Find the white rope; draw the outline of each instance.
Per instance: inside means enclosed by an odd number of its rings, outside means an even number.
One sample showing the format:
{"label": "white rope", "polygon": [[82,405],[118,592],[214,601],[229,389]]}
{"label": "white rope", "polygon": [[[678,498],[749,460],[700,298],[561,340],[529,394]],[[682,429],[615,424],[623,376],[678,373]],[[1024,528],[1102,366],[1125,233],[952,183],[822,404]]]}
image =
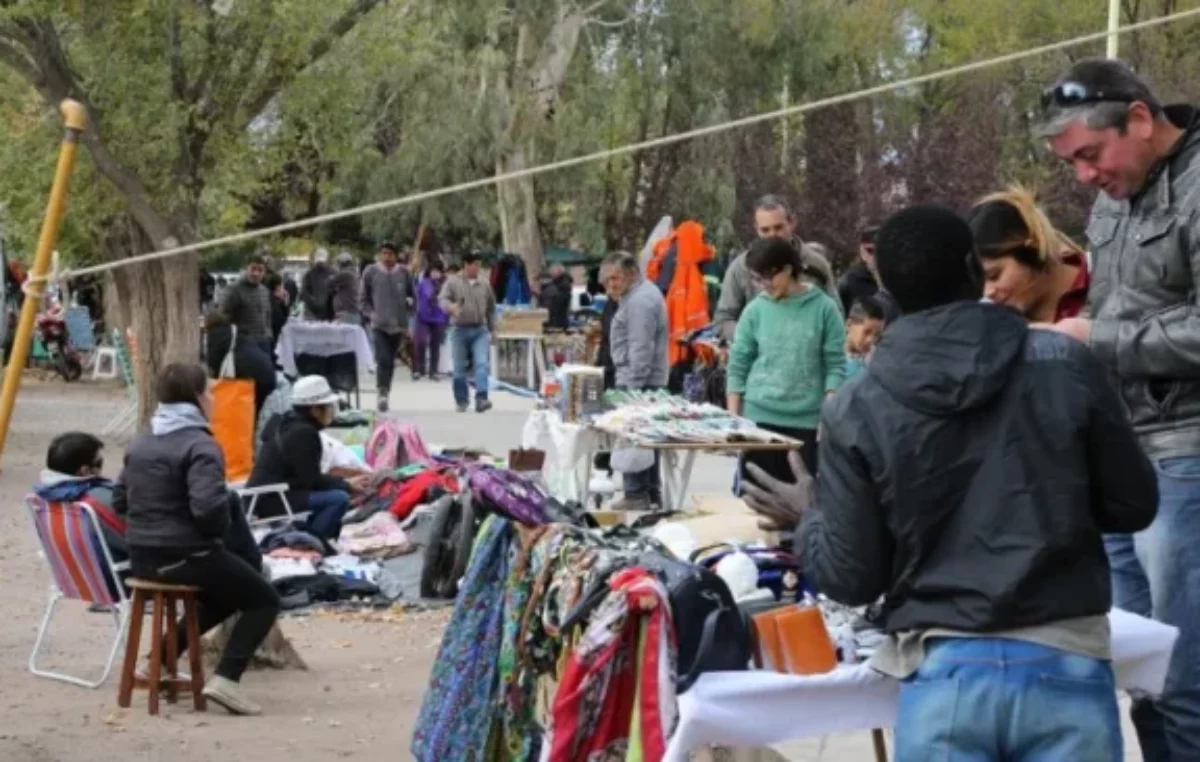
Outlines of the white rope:
{"label": "white rope", "polygon": [[[216,248],[303,228],[308,228],[327,222],[413,204],[459,193],[657,148],[879,95],[1104,40],[1115,34],[1125,34],[1200,16],[1200,7],[1119,27],[1113,31],[1097,32],[863,89],[639,142],[616,147],[508,173],[488,177],[273,226],[165,249],[112,262],[58,273],[58,277],[76,277],[95,274],[126,266],[165,258],[176,255]],[[38,280],[51,280],[49,275]]]}

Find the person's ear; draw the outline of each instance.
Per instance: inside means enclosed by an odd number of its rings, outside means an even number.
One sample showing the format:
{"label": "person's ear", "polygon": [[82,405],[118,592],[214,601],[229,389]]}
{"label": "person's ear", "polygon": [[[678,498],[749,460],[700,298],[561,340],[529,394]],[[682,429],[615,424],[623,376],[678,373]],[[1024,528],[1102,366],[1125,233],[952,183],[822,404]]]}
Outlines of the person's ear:
{"label": "person's ear", "polygon": [[1149,107],[1141,101],[1130,104],[1126,132],[1131,136],[1142,141],[1148,141],[1153,136],[1156,118]]}

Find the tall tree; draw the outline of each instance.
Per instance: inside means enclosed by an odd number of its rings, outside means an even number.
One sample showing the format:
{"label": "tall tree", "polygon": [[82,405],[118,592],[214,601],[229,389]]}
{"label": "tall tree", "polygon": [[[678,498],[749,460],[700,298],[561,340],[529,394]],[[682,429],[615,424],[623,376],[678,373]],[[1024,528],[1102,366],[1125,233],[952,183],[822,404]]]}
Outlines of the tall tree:
{"label": "tall tree", "polygon": [[[5,0],[0,3],[0,58],[50,105],[70,96],[87,106],[91,119],[82,141],[98,174],[107,180],[122,199],[125,215],[110,222],[107,239],[109,254],[126,256],[196,240],[212,230],[206,226],[205,205],[222,203],[221,193],[238,184],[230,176],[247,178],[243,165],[258,133],[269,133],[276,117],[268,110],[285,89],[320,61],[382,1],[350,0],[334,3],[258,0],[221,3],[204,0],[120,1],[63,5],[52,0]],[[139,340],[139,376],[149,379],[168,362],[195,359],[198,342],[198,257],[187,255],[114,270],[116,290]],[[152,403],[149,384],[141,384],[140,415],[148,417]],[[214,178],[221,178],[222,192],[210,193]]]}

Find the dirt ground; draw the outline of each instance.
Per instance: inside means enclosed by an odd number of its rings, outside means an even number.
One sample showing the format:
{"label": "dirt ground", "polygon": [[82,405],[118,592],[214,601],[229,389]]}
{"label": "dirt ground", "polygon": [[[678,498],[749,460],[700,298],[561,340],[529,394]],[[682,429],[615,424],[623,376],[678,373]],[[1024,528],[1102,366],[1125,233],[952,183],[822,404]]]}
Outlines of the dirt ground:
{"label": "dirt ground", "polygon": [[[169,756],[200,762],[223,762],[236,757],[266,762],[344,759],[409,760],[408,742],[447,613],[391,614],[383,621],[329,614],[285,618],[282,626],[310,667],[309,672],[254,670],[243,680],[249,694],[266,708],[262,718],[234,718],[217,709],[198,715],[183,701],[154,718],[147,715],[144,692],[137,693],[131,710],[116,708],[116,676],[94,691],[32,676],[26,664],[47,598],[48,570],[35,549],[35,539],[21,500],[43,466],[46,447],[54,435],[70,428],[98,432],[127,399],[122,388],[89,383],[66,384],[26,376],[0,468],[0,564],[3,569],[0,606],[0,759],[4,762],[76,762],[105,759],[158,760]],[[63,602],[56,617],[44,666],[98,676],[112,636],[112,617],[88,613],[81,604]],[[109,475],[115,476],[121,459],[121,448],[114,442],[105,449]]]}

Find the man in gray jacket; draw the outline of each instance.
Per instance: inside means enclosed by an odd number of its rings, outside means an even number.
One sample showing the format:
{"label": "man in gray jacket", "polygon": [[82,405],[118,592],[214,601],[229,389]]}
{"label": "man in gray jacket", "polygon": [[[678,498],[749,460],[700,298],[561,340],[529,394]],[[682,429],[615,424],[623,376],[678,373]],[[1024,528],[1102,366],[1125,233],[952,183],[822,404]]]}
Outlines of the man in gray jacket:
{"label": "man in gray jacket", "polygon": [[[615,370],[616,388],[636,390],[664,389],[668,381],[668,326],[665,302],[661,291],[641,274],[636,257],[626,253],[613,253],[603,261],[600,277],[609,298],[618,300],[619,304],[610,329],[610,350]],[[656,456],[654,465],[643,472],[624,474],[624,499],[613,510],[648,510],[661,503],[661,485]]]}
{"label": "man in gray jacket", "polygon": [[[795,234],[795,218],[783,201],[776,196],[768,195],[758,201],[755,208],[755,227],[759,238],[777,238],[790,239],[801,255],[806,271],[804,275],[809,282],[825,290],[837,304],[841,304],[829,260],[816,245],[803,242]],[[745,262],[747,256],[744,251],[730,265],[725,274],[717,307],[714,313],[714,324],[720,336],[727,341],[732,342],[738,320],[743,310],[760,293],[751,278]]]}
{"label": "man in gray jacket", "polygon": [[378,410],[383,413],[388,410],[388,400],[398,353],[407,334],[408,324],[408,302],[412,295],[412,290],[409,269],[399,264],[396,245],[385,241],[380,247],[376,262],[368,267],[363,274],[361,294],[363,316],[369,320],[373,334],[377,368]]}
{"label": "man in gray jacket", "polygon": [[1164,106],[1145,83],[1120,61],[1087,59],[1074,65],[1043,95],[1044,133],[1056,155],[1072,166],[1079,181],[1100,189],[1087,230],[1093,266],[1087,316],[1060,321],[1055,328],[1089,345],[1113,375],[1125,409],[1158,475],[1159,509],[1153,525],[1138,534],[1105,537],[1113,579],[1114,605],[1173,625],[1180,630],[1161,699],[1135,701],[1132,716],[1146,760],[1200,760],[1200,550],[1200,303],[1200,114],[1191,106]]}
{"label": "man in gray jacket", "polygon": [[491,337],[494,329],[496,302],[491,286],[481,276],[481,256],[477,253],[467,253],[463,258],[462,270],[448,278],[439,296],[439,304],[451,319],[450,341],[453,366],[453,392],[458,412],[466,412],[469,404],[468,366],[473,366],[475,377],[476,411],[483,414],[493,407],[488,398],[490,378],[490,357]]}

